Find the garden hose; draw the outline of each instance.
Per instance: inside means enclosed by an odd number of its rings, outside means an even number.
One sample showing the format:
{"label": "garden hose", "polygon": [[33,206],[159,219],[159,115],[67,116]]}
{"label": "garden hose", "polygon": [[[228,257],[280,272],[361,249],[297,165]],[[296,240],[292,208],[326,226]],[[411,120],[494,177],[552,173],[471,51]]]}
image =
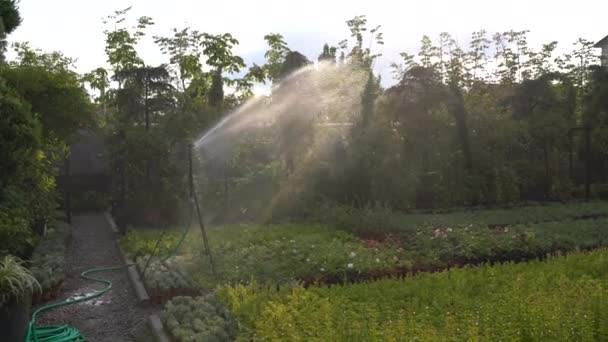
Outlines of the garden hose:
{"label": "garden hose", "polygon": [[[81,297],[72,297],[63,301],[47,304],[35,310],[29,323],[27,336],[25,342],[73,342],[86,341],[86,339],[76,327],[67,324],[61,325],[36,326],[35,322],[38,315],[47,310],[91,300],[104,294],[112,288],[112,282],[105,279],[89,276],[88,274],[92,273],[122,269],[135,264],[126,264],[128,265],[100,268],[95,268],[84,271],[79,275],[83,278],[104,284],[105,288]],[[189,225],[187,224],[178,243],[163,261],[164,262],[176,253],[185,239],[189,230]],[[161,234],[156,244],[154,251],[150,257],[148,263],[153,256],[164,234]],[[192,219],[192,209],[190,215],[190,222]]]}
{"label": "garden hose", "polygon": [[104,284],[106,287],[102,289],[81,297],[72,297],[63,301],[47,304],[35,310],[29,323],[27,336],[25,342],[68,342],[87,341],[77,328],[69,325],[58,325],[36,326],[35,322],[38,315],[44,311],[59,307],[65,306],[82,302],[101,296],[112,288],[112,282],[108,280],[94,277],[87,275],[91,273],[115,270],[125,268],[131,266],[129,263],[128,265],[102,268],[96,268],[85,271],[79,275],[83,278]]}

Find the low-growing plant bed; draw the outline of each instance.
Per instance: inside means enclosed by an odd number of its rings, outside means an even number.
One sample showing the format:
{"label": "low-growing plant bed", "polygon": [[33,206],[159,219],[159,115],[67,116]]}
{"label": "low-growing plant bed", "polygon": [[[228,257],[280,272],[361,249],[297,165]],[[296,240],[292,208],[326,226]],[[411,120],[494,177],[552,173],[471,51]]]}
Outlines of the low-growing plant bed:
{"label": "low-growing plant bed", "polygon": [[50,226],[46,236],[40,242],[34,250],[30,263],[30,270],[41,286],[41,291],[34,293],[32,300],[34,305],[54,299],[58,296],[63,284],[65,275],[65,257],[66,243],[70,236],[69,225],[62,222],[54,221]]}
{"label": "low-growing plant bed", "polygon": [[24,262],[18,258],[11,255],[5,255],[0,260],[0,330],[2,334],[2,341],[13,342],[24,341],[26,337],[29,317],[29,311],[31,304],[32,294],[36,292],[40,292],[40,286],[34,276],[25,266]]}
{"label": "low-growing plant bed", "polygon": [[[193,230],[178,258],[173,259],[175,268],[192,278],[196,288],[210,290],[221,284],[246,282],[252,278],[279,285],[298,279],[306,285],[346,283],[378,279],[388,276],[401,276],[413,273],[435,271],[467,265],[541,259],[556,253],[590,249],[608,245],[608,219],[577,220],[502,227],[490,230],[484,225],[470,225],[439,228],[423,227],[411,233],[390,234],[382,241],[360,239],[346,232],[316,225],[289,224],[265,226],[249,225],[214,227],[209,230],[209,237],[215,265],[216,274],[211,273],[210,260],[202,250],[202,243],[197,236],[200,232]],[[142,250],[138,245],[149,246],[156,242],[153,234],[133,232],[129,235],[130,245]]]}
{"label": "low-growing plant bed", "polygon": [[194,296],[200,294],[200,291],[194,282],[186,275],[178,269],[179,265],[175,261],[175,257],[164,260],[157,257],[153,258],[149,261],[150,256],[141,256],[136,258],[136,267],[142,278],[147,291],[152,300],[158,304],[162,304],[173,297],[180,296]]}
{"label": "low-growing plant bed", "polygon": [[423,228],[440,228],[469,225],[486,226],[490,228],[503,227],[521,224],[527,224],[579,219],[591,219],[604,218],[608,216],[608,201],[591,201],[593,202],[556,203],[508,208],[464,210],[440,213],[414,213],[406,214],[392,211],[383,207],[359,209],[346,206],[324,206],[318,210],[316,219],[344,230],[352,232],[364,238],[382,239],[389,233],[410,233]]}
{"label": "low-growing plant bed", "polygon": [[468,267],[430,274],[422,274],[402,279],[389,279],[352,285],[304,288],[300,285],[278,288],[254,282],[248,285],[231,285],[220,288],[217,293],[218,300],[229,308],[231,315],[238,321],[240,329],[236,340],[298,341],[353,341],[390,340],[455,341],[478,340],[486,341],[511,340],[571,340],[594,341],[605,340],[608,336],[608,302],[606,298],[608,286],[608,249],[553,257],[545,261]]}
{"label": "low-growing plant bed", "polygon": [[223,305],[217,302],[213,296],[203,296],[195,297],[185,296],[183,297],[176,297],[168,302],[164,307],[162,318],[165,325],[171,337],[175,341],[183,342],[214,341],[220,342],[234,341],[237,334],[237,324]]}

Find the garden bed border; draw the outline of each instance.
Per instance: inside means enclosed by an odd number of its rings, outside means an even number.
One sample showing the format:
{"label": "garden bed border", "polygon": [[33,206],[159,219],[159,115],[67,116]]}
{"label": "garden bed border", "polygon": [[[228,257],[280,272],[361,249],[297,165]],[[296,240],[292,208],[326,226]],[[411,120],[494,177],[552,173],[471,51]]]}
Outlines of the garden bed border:
{"label": "garden bed border", "polygon": [[[118,236],[115,240],[116,246],[125,265],[129,265],[127,268],[127,272],[130,283],[136,294],[139,304],[146,305],[150,303],[150,297],[146,289],[133,261],[128,258],[121,247]],[[147,322],[157,342],[170,342],[171,340],[159,315],[154,313],[148,316]],[[104,215],[109,226],[114,233],[118,234],[118,230],[115,222],[110,213],[106,211]]]}
{"label": "garden bed border", "polygon": [[[150,297],[146,290],[142,280],[139,274],[136,269],[134,262],[128,258],[120,246],[120,242],[118,237],[116,237],[115,242],[117,248],[125,265],[128,265],[127,270],[127,274],[130,282],[134,290],[138,300],[139,304],[148,304],[150,300]],[[113,232],[117,233],[115,221],[109,213],[105,211],[105,218]]]}

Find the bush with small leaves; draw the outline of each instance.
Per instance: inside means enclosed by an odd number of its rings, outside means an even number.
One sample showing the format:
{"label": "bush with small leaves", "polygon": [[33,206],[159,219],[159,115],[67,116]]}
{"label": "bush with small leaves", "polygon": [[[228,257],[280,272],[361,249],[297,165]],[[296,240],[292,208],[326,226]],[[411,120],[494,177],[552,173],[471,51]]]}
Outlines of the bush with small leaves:
{"label": "bush with small leaves", "polygon": [[163,312],[163,320],[173,337],[179,341],[214,341],[221,342],[234,340],[237,332],[237,325],[227,310],[211,296],[199,297],[192,297],[185,296],[181,297],[176,297],[166,303]]}

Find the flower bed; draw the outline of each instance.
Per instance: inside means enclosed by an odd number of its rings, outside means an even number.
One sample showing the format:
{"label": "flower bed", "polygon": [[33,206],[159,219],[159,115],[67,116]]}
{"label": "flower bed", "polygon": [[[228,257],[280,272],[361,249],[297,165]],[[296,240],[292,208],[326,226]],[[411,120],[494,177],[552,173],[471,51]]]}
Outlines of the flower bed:
{"label": "flower bed", "polygon": [[273,286],[262,286],[257,284],[226,286],[217,291],[218,300],[227,306],[240,325],[238,340],[351,341],[390,340],[456,341],[477,340],[489,341],[510,340],[571,340],[594,341],[608,339],[608,249],[551,258],[549,260],[463,268],[429,274],[423,274],[403,279],[392,279],[342,286],[304,288],[300,286],[277,289]]}
{"label": "flower bed", "polygon": [[56,221],[51,223],[47,234],[40,243],[36,246],[30,262],[30,270],[39,283],[41,288],[41,292],[35,292],[33,298],[33,304],[36,304],[48,301],[57,297],[62,287],[65,275],[65,253],[67,240],[70,234],[69,225],[62,222]]}

